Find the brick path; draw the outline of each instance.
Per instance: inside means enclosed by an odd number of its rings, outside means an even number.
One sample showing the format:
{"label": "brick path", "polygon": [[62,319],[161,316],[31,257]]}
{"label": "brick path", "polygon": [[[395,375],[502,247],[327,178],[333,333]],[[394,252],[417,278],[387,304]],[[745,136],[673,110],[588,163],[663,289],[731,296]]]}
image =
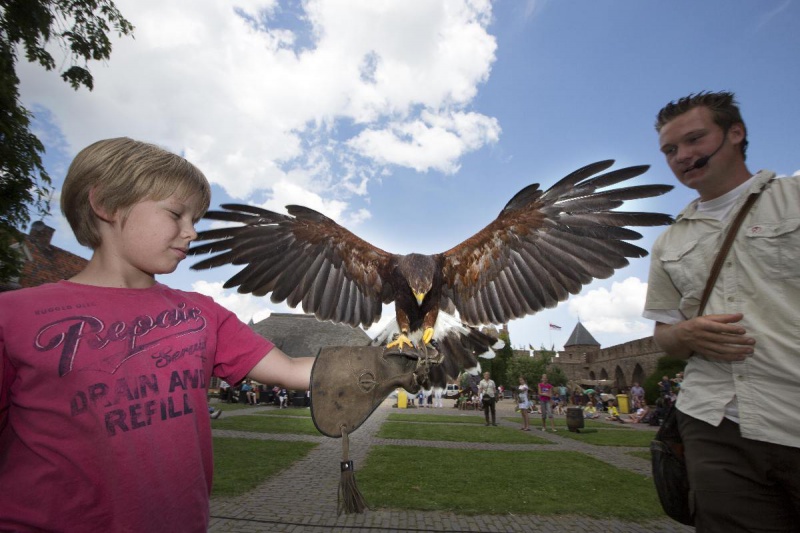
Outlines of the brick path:
{"label": "brick path", "polygon": [[[695,530],[668,519],[641,524],[614,520],[593,519],[577,516],[498,515],[465,516],[447,512],[371,509],[362,514],[337,516],[337,492],[341,454],[341,440],[314,436],[279,434],[268,434],[215,430],[214,436],[318,442],[318,446],[304,458],[247,494],[236,498],[212,498],[210,532],[295,532],[320,533],[332,531],[357,533],[378,532],[540,532],[544,533],[585,531],[622,533],[645,532],[691,532]],[[649,462],[624,453],[639,448],[593,446],[549,432],[531,431],[532,435],[549,439],[553,444],[531,446],[379,439],[375,436],[380,426],[393,410],[388,399],[350,438],[350,454],[355,463],[357,473],[372,445],[397,444],[413,446],[509,450],[569,450],[581,452],[618,467],[649,476]],[[498,404],[498,424],[518,428],[518,423],[506,421],[503,417],[513,416],[513,402],[505,401]],[[252,409],[225,412],[224,417],[248,414],[274,407],[260,407]],[[455,414],[452,408],[422,410],[426,414]],[[535,426],[540,419],[532,414],[531,423]]]}

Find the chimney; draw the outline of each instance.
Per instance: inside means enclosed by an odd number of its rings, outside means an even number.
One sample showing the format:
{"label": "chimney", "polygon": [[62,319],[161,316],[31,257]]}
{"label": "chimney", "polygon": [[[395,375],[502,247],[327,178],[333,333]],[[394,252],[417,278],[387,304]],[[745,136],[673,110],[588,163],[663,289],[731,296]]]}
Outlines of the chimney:
{"label": "chimney", "polygon": [[55,229],[48,226],[42,221],[36,221],[32,223],[29,234],[29,239],[36,244],[43,246],[49,246],[53,235],[55,231]]}

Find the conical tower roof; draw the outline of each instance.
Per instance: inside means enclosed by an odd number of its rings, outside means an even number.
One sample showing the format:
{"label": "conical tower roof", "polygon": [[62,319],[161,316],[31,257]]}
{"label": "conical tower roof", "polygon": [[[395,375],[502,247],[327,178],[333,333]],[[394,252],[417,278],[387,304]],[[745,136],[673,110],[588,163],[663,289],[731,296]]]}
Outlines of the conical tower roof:
{"label": "conical tower roof", "polygon": [[581,322],[578,322],[569,338],[564,345],[565,348],[578,345],[585,346],[595,346],[600,347],[600,345],[582,324]]}

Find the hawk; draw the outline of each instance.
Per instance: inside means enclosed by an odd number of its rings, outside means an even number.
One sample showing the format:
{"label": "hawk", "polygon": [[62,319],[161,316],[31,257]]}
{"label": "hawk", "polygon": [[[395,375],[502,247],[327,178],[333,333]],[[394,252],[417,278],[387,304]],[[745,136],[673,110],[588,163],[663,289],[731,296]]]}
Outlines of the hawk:
{"label": "hawk", "polygon": [[[615,211],[626,201],[659,196],[673,189],[668,185],[636,185],[607,189],[644,173],[649,166],[634,166],[602,173],[615,164],[613,160],[599,161],[574,171],[543,192],[537,184],[529,185],[516,194],[484,229],[449,250],[434,255],[391,253],[372,245],[315,210],[296,205],[287,206],[288,215],[246,205],[225,204],[222,211],[209,211],[204,218],[235,223],[239,225],[200,232],[189,254],[216,254],[193,265],[192,269],[205,269],[230,264],[244,267],[223,285],[260,297],[271,293],[271,301],[301,308],[319,319],[368,328],[380,319],[383,304],[395,304],[397,333],[386,348],[403,349],[436,341],[444,356],[443,373],[454,378],[460,368],[474,367],[481,349],[489,349],[495,340],[475,329],[482,324],[503,324],[558,304],[595,279],[605,279],[629,263],[628,258],[646,257],[647,251],[628,242],[642,237],[627,227],[668,225],[673,221],[669,214]],[[436,332],[437,322],[462,323],[458,340]],[[449,316],[457,311],[459,321]]]}

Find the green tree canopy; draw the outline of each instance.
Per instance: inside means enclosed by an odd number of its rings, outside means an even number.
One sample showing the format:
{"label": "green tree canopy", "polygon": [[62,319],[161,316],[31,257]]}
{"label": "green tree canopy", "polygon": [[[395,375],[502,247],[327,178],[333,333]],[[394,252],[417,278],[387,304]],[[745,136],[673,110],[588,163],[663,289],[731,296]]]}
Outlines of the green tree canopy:
{"label": "green tree canopy", "polygon": [[130,35],[134,29],[131,23],[124,18],[111,0],[0,0],[0,228],[0,282],[18,276],[21,265],[20,258],[12,246],[21,239],[20,229],[30,221],[32,209],[41,218],[49,213],[50,186],[51,180],[42,163],[43,145],[30,129],[31,113],[21,104],[19,92],[19,79],[16,73],[18,54],[23,51],[26,61],[38,63],[48,70],[56,69],[57,63],[50,51],[55,42],[66,55],[60,77],[76,90],[83,85],[90,90],[95,86],[88,66],[89,60],[102,61],[110,59],[112,47],[108,34],[113,30],[119,35]]}
{"label": "green tree canopy", "polygon": [[495,381],[499,385],[503,385],[506,387],[515,383],[508,374],[508,367],[513,358],[513,351],[508,333],[502,331],[499,335],[499,339],[505,343],[502,349],[495,350],[496,355],[494,359],[490,360],[492,375]]}
{"label": "green tree canopy", "polygon": [[519,376],[523,376],[531,389],[535,389],[543,374],[547,374],[549,382],[555,386],[566,385],[568,380],[566,375],[560,367],[552,364],[552,361],[555,355],[555,351],[549,350],[539,350],[534,357],[516,357],[511,360],[508,366],[509,387],[515,388],[518,384],[518,380]]}

